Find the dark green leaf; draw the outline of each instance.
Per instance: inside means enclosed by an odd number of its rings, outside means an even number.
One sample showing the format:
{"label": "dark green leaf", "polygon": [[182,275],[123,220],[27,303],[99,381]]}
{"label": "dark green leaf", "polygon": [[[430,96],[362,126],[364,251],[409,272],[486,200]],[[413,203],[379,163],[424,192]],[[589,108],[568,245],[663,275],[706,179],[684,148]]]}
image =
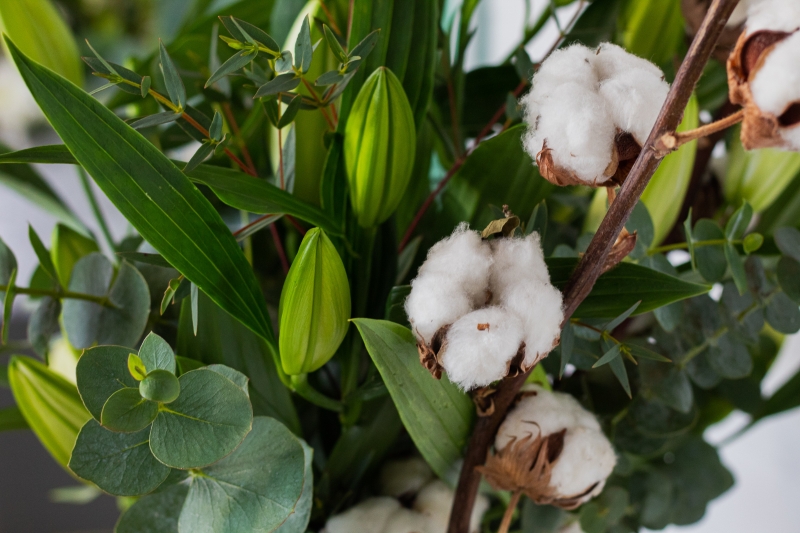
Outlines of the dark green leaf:
{"label": "dark green leaf", "polygon": [[606,364],[610,363],[615,360],[619,358],[621,354],[621,345],[615,344],[612,348],[607,351],[593,366],[593,368],[597,368]]}
{"label": "dark green leaf", "polygon": [[122,263],[115,277],[112,264],[105,257],[98,253],[93,253],[76,262],[68,289],[73,292],[108,298],[105,305],[85,300],[67,298],[63,305],[63,321],[65,330],[71,344],[77,348],[87,348],[96,344],[134,346],[139,339],[146,325],[149,314],[150,300],[149,290],[146,281],[134,267],[126,262]]}
{"label": "dark green leaf", "polygon": [[[636,314],[644,313],[667,304],[706,293],[711,287],[687,282],[648,268],[630,263],[621,263],[617,267],[601,276],[598,280],[589,296],[582,303],[574,315],[578,318],[605,318],[616,316],[625,311],[638,301],[642,302],[636,310]],[[546,262],[550,273],[552,283],[562,291],[577,263],[577,259],[569,258],[548,258]]]}
{"label": "dark green leaf", "polygon": [[151,85],[151,76],[144,76],[141,81],[140,89],[140,93],[142,98],[146,98],[149,92]]}
{"label": "dark green leaf", "polygon": [[189,173],[193,170],[209,157],[210,157],[215,150],[215,145],[210,143],[203,143],[190,159],[183,169],[184,173]]}
{"label": "dark green leaf", "polygon": [[[45,145],[37,147],[15,151],[11,151],[0,153],[0,164],[26,164],[31,163],[54,164],[77,164],[74,157],[65,145]],[[30,173],[23,181],[33,181],[42,180],[36,187],[45,191],[50,191],[54,197],[55,194],[44,181],[44,180],[27,167],[17,167],[28,169]],[[13,167],[2,167],[6,170]],[[5,150],[5,148],[0,145],[0,149]],[[56,200],[60,203],[60,199]]]}
{"label": "dark green leaf", "polygon": [[562,378],[566,367],[570,362],[575,344],[574,333],[574,329],[571,322],[568,321],[562,330],[560,344],[560,361],[559,378]]}
{"label": "dark green leaf", "polygon": [[629,349],[632,355],[639,358],[651,360],[660,362],[671,363],[672,361],[664,356],[637,344],[626,344],[625,346]]}
{"label": "dark green leaf", "polygon": [[184,469],[204,467],[221,459],[236,449],[251,429],[253,416],[249,398],[237,385],[217,372],[202,368],[184,374],[179,378],[181,392],[179,398],[167,406],[162,406],[152,428],[150,445],[154,455],[161,461],[171,467]]}
{"label": "dark green leaf", "polygon": [[753,217],[753,210],[749,203],[745,201],[740,208],[736,210],[728,221],[725,228],[725,237],[730,241],[742,239]]}
{"label": "dark green leaf", "polygon": [[793,301],[783,292],[776,292],[768,302],[764,311],[766,320],[776,331],[786,334],[792,334],[800,330],[800,310],[797,303]]}
{"label": "dark green leaf", "polygon": [[265,32],[256,26],[241,19],[230,16],[221,16],[220,19],[225,27],[231,34],[235,38],[241,42],[248,42],[247,35],[274,53],[278,53],[280,48],[274,39]]}
{"label": "dark green leaf", "polygon": [[42,268],[54,281],[58,282],[58,277],[55,266],[52,260],[51,255],[31,225],[29,225],[29,239]]}
{"label": "dark green leaf", "polygon": [[706,281],[713,282],[719,281],[724,277],[727,270],[727,263],[723,244],[715,245],[702,245],[697,243],[700,241],[724,241],[725,237],[719,226],[713,221],[709,219],[700,219],[695,225],[693,234],[694,248],[694,257],[697,269]]}
{"label": "dark green leaf", "polygon": [[222,116],[219,112],[215,111],[209,131],[209,135],[212,140],[217,141],[222,141],[222,133],[223,121]]}
{"label": "dark green leaf", "polygon": [[737,379],[745,377],[749,375],[753,368],[753,363],[750,354],[745,346],[736,340],[729,334],[724,334],[718,341],[716,346],[712,346],[707,353],[707,358],[711,368],[724,378],[731,379]]}
{"label": "dark green leaf", "polygon": [[300,109],[300,105],[302,102],[302,95],[298,94],[299,95],[294,96],[291,101],[288,105],[280,119],[276,127],[280,129],[290,124],[295,118],[297,114]]}
{"label": "dark green leaf", "polygon": [[11,319],[14,299],[17,293],[14,290],[17,273],[17,269],[13,269],[6,284],[8,288],[4,291],[2,291],[3,297],[2,326],[2,331],[0,334],[0,344],[7,344],[9,339],[11,324]]}
{"label": "dark green leaf", "polygon": [[325,39],[333,54],[342,63],[346,63],[348,59],[348,55],[344,50],[338,39],[331,29],[326,25],[323,24],[323,31]]}
{"label": "dark green leaf", "polygon": [[166,268],[174,268],[160,254],[133,252],[118,252],[116,255],[122,259],[134,262],[134,261],[148,264]]}
{"label": "dark green leaf", "polygon": [[[197,532],[275,531],[290,518],[293,523],[307,521],[310,506],[303,499],[307,483],[313,485],[313,479],[305,476],[307,459],[312,452],[284,426],[275,420],[265,417],[258,417],[253,420],[253,429],[241,445],[232,453],[217,463],[203,469],[202,474],[191,477],[189,490],[179,521],[179,530]],[[223,498],[227,505],[218,505],[219,498]],[[298,518],[291,518],[295,513],[305,515]]]}
{"label": "dark green leaf", "polygon": [[638,202],[625,226],[630,233],[636,232],[637,236],[636,245],[630,256],[635,259],[645,257],[653,242],[655,235],[655,226],[648,210],[644,202]]}
{"label": "dark green leaf", "polygon": [[78,390],[86,408],[96,420],[100,421],[103,407],[110,396],[116,392],[126,387],[137,388],[139,384],[130,373],[128,367],[128,360],[131,350],[127,348],[116,346],[98,346],[86,350],[78,361],[76,372]]}
{"label": "dark green leaf", "polygon": [[255,59],[257,57],[257,53],[250,50],[240,50],[221,65],[204,84],[206,88],[212,85],[222,78],[239,70]]}
{"label": "dark green leaf", "polygon": [[192,359],[185,357],[180,356],[176,356],[176,361],[178,365],[179,375],[181,375],[193,370],[206,366],[202,362]]}
{"label": "dark green leaf", "polygon": [[632,398],[631,390],[626,368],[623,359],[620,357],[614,357],[609,362],[611,370],[622,386],[629,398]]}
{"label": "dark green leaf", "polygon": [[[237,171],[208,165],[202,165],[190,173],[190,178],[194,181],[210,187],[222,201],[233,207],[254,213],[265,214],[289,214],[323,229],[328,233],[334,235],[340,234],[341,230],[318,208],[301,200],[289,193],[271,184],[264,180],[258,179]],[[200,290],[206,292],[201,285]]]}
{"label": "dark green leaf", "polygon": [[352,49],[349,54],[349,58],[360,57],[362,61],[370,54],[375,47],[380,36],[381,29],[380,28],[371,32],[365,37],[354,47]]}
{"label": "dark green leaf", "polygon": [[628,309],[603,327],[603,331],[611,332],[615,329],[634,313],[638,307],[641,303],[641,300],[634,304]]}
{"label": "dark green leaf", "polygon": [[259,98],[285,92],[290,92],[299,86],[301,79],[293,72],[285,72],[287,73],[280,74],[265,84],[260,87],[254,96],[254,98]]}
{"label": "dark green leaf", "polygon": [[27,330],[28,339],[36,353],[43,357],[48,353],[50,339],[59,329],[59,318],[62,306],[60,300],[47,296],[42,299],[37,308],[30,317]]}
{"label": "dark green leaf", "polygon": [[[159,487],[155,492],[141,498],[122,514],[114,529],[115,533],[179,533],[178,522],[189,488],[186,483],[176,483],[163,488]],[[168,484],[169,479],[163,483]]]}
{"label": "dark green leaf", "polygon": [[399,412],[402,421],[423,456],[437,474],[443,476],[461,456],[461,451],[469,435],[474,414],[472,403],[468,396],[459,390],[444,377],[439,381],[435,380],[419,363],[415,339],[409,329],[390,322],[367,319],[353,319],[361,334],[370,355],[378,368]]}
{"label": "dark green leaf", "polygon": [[73,268],[79,260],[93,252],[99,252],[98,244],[93,240],[88,238],[66,226],[58,224],[54,230],[52,236],[51,257],[58,275],[58,280],[62,287],[68,287],[71,277]]}
{"label": "dark green leaf", "polygon": [[159,150],[95,100],[61,78],[30,61],[10,43],[10,49],[18,67],[37,101],[58,133],[63,135],[77,159],[126,218],[155,249],[205,293],[258,334],[270,340],[272,336],[263,299],[251,268],[223,221],[208,201]]}
{"label": "dark green leaf", "polygon": [[333,70],[325,73],[318,77],[315,81],[315,86],[327,86],[332,85],[341,81],[344,77],[339,71]]}
{"label": "dark green leaf", "polygon": [[777,277],[783,291],[794,301],[800,303],[800,263],[788,256],[783,256],[779,261],[777,267]]}
{"label": "dark green leaf", "polygon": [[138,388],[123,388],[111,395],[104,405],[101,415],[101,425],[111,431],[128,433],[140,431],[150,426],[158,413],[158,404],[142,397]]}
{"label": "dark green leaf", "polygon": [[308,16],[306,16],[302,22],[300,32],[295,43],[295,67],[305,74],[311,66],[313,48],[312,46]]}
{"label": "dark green leaf", "polygon": [[29,427],[18,407],[14,406],[0,409],[0,433],[7,431],[29,429]]}
{"label": "dark green leaf", "polygon": [[157,369],[149,372],[145,378],[140,382],[138,391],[142,397],[153,402],[158,402],[166,404],[173,402],[178,398],[180,391],[180,384],[178,378],[172,373],[166,370]]}
{"label": "dark green leaf", "polygon": [[169,475],[170,469],[157,461],[150,451],[148,444],[148,429],[132,433],[115,433],[104,428],[94,420],[89,420],[79,433],[68,467],[78,476],[94,483],[108,493],[119,496],[135,496],[149,493],[158,487]]}
{"label": "dark green leaf", "polygon": [[182,113],[176,113],[172,111],[166,111],[142,118],[130,123],[130,126],[135,129],[142,129],[173,122],[181,118]]}
{"label": "dark green leaf", "polygon": [[165,84],[171,101],[182,110],[186,107],[186,90],[180,75],[177,70],[163,43],[160,40],[159,56],[162,73],[164,76]]}
{"label": "dark green leaf", "polygon": [[782,253],[792,258],[796,261],[800,262],[800,230],[789,227],[784,227],[776,230],[774,236],[776,244]]}
{"label": "dark green leaf", "polygon": [[163,369],[174,374],[176,370],[175,356],[172,349],[164,339],[154,333],[151,332],[143,341],[139,350],[139,356],[144,364],[148,373],[156,369]]}
{"label": "dark green leaf", "polygon": [[288,72],[292,71],[292,62],[293,60],[291,51],[285,49],[281,54],[275,61],[275,72],[280,73]]}
{"label": "dark green leaf", "polygon": [[546,201],[542,200],[535,207],[525,228],[525,233],[528,234],[535,232],[539,234],[541,240],[544,241],[546,236],[548,220],[548,210]]}
{"label": "dark green leaf", "polygon": [[744,294],[748,288],[747,278],[743,262],[734,245],[729,242],[724,246],[724,253],[731,270],[731,273],[736,286],[740,294]]}

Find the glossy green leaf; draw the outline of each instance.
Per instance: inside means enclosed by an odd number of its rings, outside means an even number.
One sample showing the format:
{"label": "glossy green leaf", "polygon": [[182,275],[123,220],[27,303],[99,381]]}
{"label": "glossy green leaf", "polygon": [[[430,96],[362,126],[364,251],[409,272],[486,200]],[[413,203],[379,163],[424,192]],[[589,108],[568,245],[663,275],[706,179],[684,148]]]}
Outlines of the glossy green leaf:
{"label": "glossy green leaf", "polygon": [[68,467],[78,476],[94,483],[104,491],[117,496],[136,496],[149,493],[158,487],[168,476],[170,469],[159,462],[151,453],[149,447],[149,428],[132,433],[116,433],[104,428],[94,420],[89,420],[80,431]]}
{"label": "glossy green leaf", "polygon": [[473,421],[474,409],[470,398],[444,377],[437,382],[420,364],[414,337],[409,329],[390,322],[360,318],[353,320],[360,332],[370,355],[378,369],[394,401],[403,423],[420,452],[431,467],[440,477],[444,477],[459,458],[469,436]]}
{"label": "glossy green leaf", "polygon": [[[589,296],[581,303],[574,316],[584,318],[606,318],[620,315],[638,301],[642,302],[636,310],[635,314],[641,314],[671,303],[703,294],[710,290],[709,286],[686,282],[678,278],[633,263],[622,263],[612,270],[602,275],[598,280]],[[546,262],[550,273],[552,283],[562,291],[568,280],[577,263],[577,259],[567,258],[548,258]]]}
{"label": "glossy green leaf", "polygon": [[189,358],[180,356],[176,356],[177,365],[179,370],[178,375],[181,375],[187,372],[206,366],[201,362],[194,359]]}
{"label": "glossy green leaf", "polygon": [[[0,164],[7,165],[19,165],[32,163],[51,164],[77,164],[76,160],[67,147],[63,145],[46,145],[15,151],[10,151],[0,144]],[[27,177],[21,177],[20,182],[32,182],[36,189],[41,189],[41,194],[49,195],[54,203],[61,204],[63,209],[67,208],[41,177],[28,167],[16,167],[27,170]],[[8,171],[14,167],[3,166],[2,168]]]}
{"label": "glossy green leaf", "polygon": [[[284,426],[275,420],[265,417],[258,417],[253,420],[253,429],[241,445],[229,456],[202,470],[201,474],[191,477],[190,488],[179,519],[179,531],[188,531],[200,533],[217,533],[239,531],[275,531],[296,513],[304,512],[300,522],[307,521],[309,508],[305,501],[300,509],[306,484],[314,485],[311,477],[305,477],[306,454],[310,454],[310,450]],[[220,498],[228,501],[229,505],[219,505]]]}
{"label": "glossy green leaf", "polygon": [[606,331],[611,332],[615,329],[634,313],[642,301],[637,302],[624,312],[611,321],[602,328]]}
{"label": "glossy green leaf", "polygon": [[152,426],[150,447],[156,457],[169,466],[182,469],[203,467],[216,462],[236,449],[251,429],[253,416],[249,398],[237,385],[217,372],[202,368],[183,374],[179,379],[181,392],[179,398],[168,405],[161,406],[160,411]]}
{"label": "glossy green leaf", "polygon": [[62,466],[66,467],[80,429],[91,416],[83,406],[75,386],[36,360],[27,357],[15,356],[10,359],[8,370],[8,378],[15,401],[26,421],[46,449]]}
{"label": "glossy green leaf", "polygon": [[62,18],[55,6],[48,0],[5,0],[0,3],[0,32],[10,36],[24,53],[39,63],[60,74],[78,86],[83,85],[83,72],[77,45],[68,25]]}
{"label": "glossy green leaf", "polygon": [[[149,398],[143,398],[138,388],[126,388],[117,391],[110,396],[104,405],[101,414],[101,422],[102,426],[112,431],[129,433],[139,431],[149,426],[153,421],[158,413],[158,405]],[[174,379],[178,380],[172,374],[166,373]]]}
{"label": "glossy green leaf", "polygon": [[54,229],[51,238],[51,259],[58,276],[59,283],[64,287],[68,287],[71,277],[73,266],[83,257],[93,252],[98,252],[99,248],[96,242],[92,239],[86,237],[66,226],[57,223]]}
{"label": "glossy green leaf", "polygon": [[[277,356],[267,343],[245,328],[201,293],[199,296],[198,333],[194,336],[189,302],[185,300],[182,306],[178,334],[177,347],[178,353],[186,354],[207,364],[222,364],[240,371],[250,378],[250,396],[255,414],[268,416],[278,419],[295,433],[300,435],[300,425],[289,391],[281,381],[276,363]],[[184,367],[182,362],[183,373],[192,370]]]}
{"label": "glossy green leaf", "polygon": [[[11,250],[0,237],[0,285],[9,286],[13,286],[18,266],[16,258],[12,250]],[[0,299],[0,303],[5,302],[7,291],[0,291],[2,298]]]}
{"label": "glossy green leaf", "polygon": [[2,330],[0,333],[0,344],[7,344],[9,340],[12,313],[14,300],[16,295],[14,288],[17,274],[17,269],[12,270],[8,280],[6,283],[7,289],[3,291],[2,320]]}
{"label": "glossy green leaf", "polygon": [[347,333],[351,309],[350,288],[343,262],[336,248],[324,232],[317,227],[306,233],[287,276],[281,295],[279,310],[279,321],[280,327],[279,344],[281,361],[284,372],[290,375],[309,373],[320,368],[332,358]]}
{"label": "glossy green leaf", "polygon": [[68,147],[109,198],[145,239],[174,266],[214,300],[258,334],[268,339],[272,337],[263,300],[252,270],[226,226],[208,201],[159,150],[98,102],[56,75],[35,64],[10,44],[12,55],[32,93],[55,129],[65,139]]}
{"label": "glossy green leaf", "polygon": [[725,236],[721,228],[713,221],[709,219],[700,219],[695,225],[693,232],[693,239],[695,243],[694,257],[697,269],[706,281],[713,282],[719,281],[724,277],[727,270],[727,262],[724,248],[724,244],[712,245],[702,245],[697,243],[700,241],[708,241],[712,240],[721,241],[725,241]]}
{"label": "glossy green leaf", "polygon": [[355,101],[345,128],[344,157],[350,189],[351,202],[359,224],[365,228],[371,228],[384,221],[394,212],[402,198],[410,179],[414,160],[407,154],[416,147],[416,133],[412,111],[400,81],[390,70],[380,67],[368,78]]}
{"label": "glossy green leaf", "polygon": [[167,404],[173,402],[179,397],[180,389],[180,385],[179,381],[172,372],[165,370],[157,369],[148,373],[144,380],[139,383],[138,391],[142,397],[153,402],[159,402]]}
{"label": "glossy green leaf", "polygon": [[183,169],[186,174],[193,170],[214,153],[215,149],[215,145],[208,143],[203,143],[192,156]]}
{"label": "glossy green leaf", "polygon": [[622,35],[621,45],[629,52],[649,60],[658,65],[668,64],[677,55],[681,52],[680,48],[685,38],[685,23],[679,2],[664,2],[660,0],[639,0],[634,2],[625,2],[624,7],[620,15],[619,30]]}
{"label": "glossy green leaf", "polygon": [[134,346],[138,341],[145,327],[149,316],[150,298],[146,280],[130,263],[123,262],[115,276],[113,267],[107,258],[98,253],[93,253],[78,261],[75,266],[68,286],[70,291],[100,297],[106,297],[106,305],[81,299],[65,299],[63,305],[63,320],[64,328],[71,344],[77,348],[87,348],[96,344]]}
{"label": "glossy green leaf", "polygon": [[128,361],[131,349],[117,346],[98,346],[86,350],[78,361],[76,372],[78,390],[83,403],[94,418],[100,422],[103,407],[110,396],[123,388],[137,388],[139,383],[131,374],[128,368]]}
{"label": "glossy green leaf", "polygon": [[276,126],[276,127],[280,129],[289,125],[295,118],[300,109],[303,100],[301,95],[297,95],[292,98]]}
{"label": "glossy green leaf", "polygon": [[29,426],[22,414],[21,410],[18,407],[14,406],[0,409],[0,432],[29,429]]}

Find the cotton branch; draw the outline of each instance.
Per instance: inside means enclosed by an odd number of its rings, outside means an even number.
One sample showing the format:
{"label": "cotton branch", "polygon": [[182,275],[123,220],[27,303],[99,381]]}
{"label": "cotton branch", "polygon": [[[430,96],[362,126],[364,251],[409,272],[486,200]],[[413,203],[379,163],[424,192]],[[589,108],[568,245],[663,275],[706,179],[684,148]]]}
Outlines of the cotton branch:
{"label": "cotton branch", "polygon": [[[692,93],[738,0],[714,0],[680,68],[656,123],[641,153],[637,159],[616,200],[611,206],[570,280],[564,292],[565,322],[572,315],[582,301],[588,296],[601,273],[612,247],[644,190],[664,157],[656,149],[656,143],[665,135],[676,131]],[[507,411],[527,377],[527,372],[512,378],[508,378],[501,382],[492,398],[495,407],[492,415],[478,418],[467,449],[457,488],[447,533],[468,533],[470,517],[481,476],[474,468],[484,463],[495,434]]]}

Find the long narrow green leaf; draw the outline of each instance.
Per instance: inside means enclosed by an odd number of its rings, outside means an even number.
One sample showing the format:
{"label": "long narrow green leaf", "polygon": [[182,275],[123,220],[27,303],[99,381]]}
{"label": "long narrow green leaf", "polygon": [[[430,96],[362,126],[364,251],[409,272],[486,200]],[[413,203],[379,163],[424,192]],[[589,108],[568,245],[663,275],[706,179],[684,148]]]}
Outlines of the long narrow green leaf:
{"label": "long narrow green leaf", "polygon": [[30,90],[50,122],[77,160],[88,172],[111,201],[149,243],[168,261],[216,302],[257,334],[268,340],[273,338],[263,298],[252,270],[231,233],[212,206],[173,163],[154,146],[109,110],[70,82],[30,60],[6,37],[11,54]]}

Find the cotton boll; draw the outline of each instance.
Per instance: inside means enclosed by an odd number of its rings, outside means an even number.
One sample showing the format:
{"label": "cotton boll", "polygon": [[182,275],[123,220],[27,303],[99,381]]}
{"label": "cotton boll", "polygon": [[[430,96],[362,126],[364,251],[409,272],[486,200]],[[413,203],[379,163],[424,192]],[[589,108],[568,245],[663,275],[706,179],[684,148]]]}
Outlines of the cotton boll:
{"label": "cotton boll", "polygon": [[487,385],[504,377],[507,373],[509,365],[521,346],[523,335],[522,325],[517,316],[500,307],[491,306],[471,312],[453,323],[447,333],[446,343],[439,355],[440,361],[450,380],[466,390]]}
{"label": "cotton boll", "polygon": [[508,286],[503,293],[503,299],[499,301],[505,308],[512,312],[521,320],[524,333],[525,349],[524,367],[531,367],[540,356],[544,356],[552,350],[561,332],[561,322],[563,321],[562,296],[561,292],[547,282],[542,282],[535,280],[524,280],[516,284]]}
{"label": "cotton boll", "polygon": [[323,533],[382,533],[388,522],[391,515],[401,507],[399,502],[393,498],[385,497],[378,497],[365,500],[341,514],[328,518]]}
{"label": "cotton boll", "polygon": [[582,529],[579,521],[576,521],[562,528],[558,533],[586,533]]}
{"label": "cotton boll", "polygon": [[542,250],[540,236],[534,232],[523,238],[502,238],[491,241],[494,260],[491,270],[490,290],[495,298],[502,300],[509,287],[526,280],[534,280],[542,282],[549,282],[549,275]]}
{"label": "cotton boll", "polygon": [[590,90],[595,88],[598,80],[592,65],[592,61],[595,51],[580,44],[576,44],[565,48],[554,51],[541,65],[532,80],[532,89],[528,97],[536,101],[554,94],[563,85],[567,83],[574,83]]}
{"label": "cotton boll", "polygon": [[631,133],[639,145],[643,146],[655,123],[669,91],[669,85],[662,78],[660,74],[655,75],[651,71],[639,68],[632,68],[617,72],[614,76],[603,81],[600,85],[599,92],[605,100],[616,127],[623,131]]}
{"label": "cotton boll", "polygon": [[545,146],[549,149],[555,167],[566,170],[582,182],[589,184],[601,184],[609,178],[603,174],[612,162],[612,151],[616,130],[603,98],[594,91],[574,83],[568,83],[559,87],[540,107],[538,119],[530,123],[535,129],[529,130],[523,141],[526,150],[534,159]]}
{"label": "cotton boll", "polygon": [[423,459],[416,457],[412,458],[387,462],[383,467],[380,474],[381,492],[385,495],[395,497],[399,497],[411,494],[415,494],[429,481],[433,478],[433,473],[429,466]]}
{"label": "cotton boll", "polygon": [[793,32],[800,28],[800,3],[795,0],[762,0],[751,5],[748,11],[746,27],[746,31],[748,35],[761,30]]}
{"label": "cotton boll", "polygon": [[420,341],[429,345],[435,333],[443,326],[451,324],[473,309],[473,299],[464,291],[456,279],[428,274],[419,276],[412,281],[412,289],[405,303],[405,309],[413,331]]}
{"label": "cotton boll", "polygon": [[623,48],[613,43],[603,43],[598,46],[593,61],[593,66],[600,82],[616,76],[621,73],[636,69],[644,70],[648,75],[663,78],[663,72],[655,65],[649,61],[628,52]]}
{"label": "cotton boll", "polygon": [[602,432],[587,428],[578,427],[568,429],[565,436],[563,449],[552,470],[550,484],[561,497],[574,497],[586,491],[590,487],[597,485],[586,498],[587,500],[601,492],[606,479],[612,472],[616,463],[616,456],[610,443]]}
{"label": "cotton boll", "polygon": [[[431,482],[422,489],[415,500],[413,507],[415,511],[426,517],[426,528],[425,533],[446,533],[454,498],[454,491],[443,482],[437,479]],[[477,495],[470,519],[470,533],[478,533],[483,516],[489,507],[489,501],[484,495]]]}
{"label": "cotton boll", "polygon": [[594,415],[582,407],[574,397],[568,394],[548,391],[539,385],[526,385],[525,394],[519,402],[507,415],[500,427],[495,440],[495,450],[503,450],[513,439],[521,440],[529,436],[536,437],[540,435],[545,436],[570,428],[581,427],[599,432],[601,428]]}
{"label": "cotton boll", "polygon": [[426,533],[427,522],[426,517],[421,514],[405,508],[400,508],[391,515],[382,533]]}

